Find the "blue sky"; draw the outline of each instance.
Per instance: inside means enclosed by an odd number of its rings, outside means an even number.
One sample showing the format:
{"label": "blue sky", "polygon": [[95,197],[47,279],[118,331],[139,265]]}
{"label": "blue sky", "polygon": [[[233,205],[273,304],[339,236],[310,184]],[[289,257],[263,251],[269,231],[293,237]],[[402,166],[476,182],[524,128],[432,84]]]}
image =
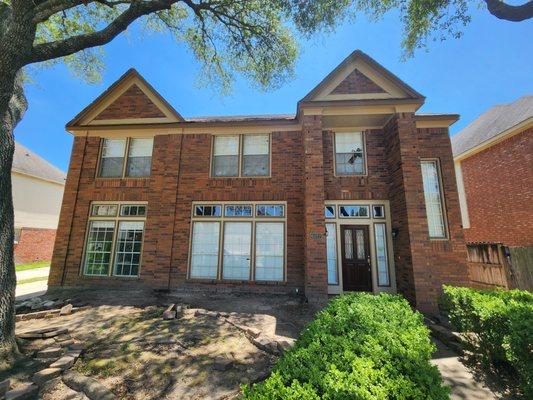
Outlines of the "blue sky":
{"label": "blue sky", "polygon": [[68,169],[72,138],[64,129],[64,125],[128,69],[134,66],[183,116],[285,113],[295,113],[296,102],[318,83],[339,63],[356,48],[361,49],[425,96],[427,100],[420,112],[460,113],[462,119],[451,128],[451,135],[468,124],[486,109],[496,104],[506,103],[526,94],[533,94],[533,21],[514,23],[498,20],[482,9],[472,11],[473,21],[466,27],[462,38],[430,43],[428,50],[416,51],[415,57],[404,62],[400,58],[401,28],[396,15],[391,14],[379,22],[370,22],[363,17],[339,27],[336,32],[300,42],[301,54],[296,65],[294,79],[278,90],[266,93],[257,90],[246,80],[238,79],[231,94],[223,98],[211,88],[199,88],[196,83],[200,68],[185,45],[176,42],[167,35],[150,35],[141,39],[135,33],[135,27],[129,34],[121,36],[105,47],[106,69],[101,84],[90,85],[71,75],[62,65],[38,71],[26,89],[29,108],[24,118],[15,131],[16,139],[63,170]]}

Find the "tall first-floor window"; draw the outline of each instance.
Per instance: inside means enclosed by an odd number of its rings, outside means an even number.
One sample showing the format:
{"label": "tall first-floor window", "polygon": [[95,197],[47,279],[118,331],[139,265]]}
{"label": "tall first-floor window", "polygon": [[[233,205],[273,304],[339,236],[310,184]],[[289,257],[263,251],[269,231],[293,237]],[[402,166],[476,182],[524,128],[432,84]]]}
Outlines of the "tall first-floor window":
{"label": "tall first-floor window", "polygon": [[423,160],[421,163],[422,176],[425,202],[429,234],[429,238],[442,239],[446,237],[445,219],[444,215],[443,200],[438,160]]}
{"label": "tall first-floor window", "polygon": [[83,267],[83,274],[90,276],[110,276],[133,277],[138,276],[141,263],[142,246],[143,242],[146,211],[146,205],[142,204],[92,204],[88,226]]}
{"label": "tall first-floor window", "polygon": [[375,244],[377,265],[378,279],[378,286],[390,286],[389,276],[389,272],[387,251],[386,228],[385,223],[375,223],[374,228]]}
{"label": "tall first-floor window", "polygon": [[333,223],[326,223],[326,230],[327,238],[326,236],[327,259],[328,284],[333,285],[337,285],[338,283],[337,253],[336,230],[336,225]]}
{"label": "tall first-floor window", "polygon": [[285,204],[257,204],[249,203],[247,204],[201,204],[193,205],[193,211],[190,264],[189,277],[197,279],[206,279],[272,281],[284,281],[285,251]]}

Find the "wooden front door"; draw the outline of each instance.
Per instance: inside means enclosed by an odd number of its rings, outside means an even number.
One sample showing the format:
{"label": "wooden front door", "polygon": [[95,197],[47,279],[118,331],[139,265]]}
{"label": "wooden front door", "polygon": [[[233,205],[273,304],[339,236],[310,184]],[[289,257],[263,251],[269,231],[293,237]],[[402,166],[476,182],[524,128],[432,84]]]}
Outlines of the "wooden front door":
{"label": "wooden front door", "polygon": [[342,248],[341,253],[342,258],[343,288],[344,291],[372,291],[372,283],[370,259],[369,230],[368,226],[358,225],[341,225],[341,244]]}

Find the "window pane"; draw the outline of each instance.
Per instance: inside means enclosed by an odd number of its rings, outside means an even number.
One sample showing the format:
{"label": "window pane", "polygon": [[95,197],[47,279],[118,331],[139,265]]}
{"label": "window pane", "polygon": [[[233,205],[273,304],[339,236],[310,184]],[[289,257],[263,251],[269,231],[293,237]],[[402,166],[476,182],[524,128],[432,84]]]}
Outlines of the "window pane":
{"label": "window pane", "polygon": [[248,280],[250,277],[250,264],[251,238],[252,226],[251,222],[226,222],[224,225],[224,237],[223,241],[224,245],[223,258],[223,279],[231,279]]}
{"label": "window pane", "polygon": [[377,262],[378,278],[378,285],[383,286],[389,286],[389,278],[388,261],[387,254],[386,233],[385,224],[374,224],[375,241]]}
{"label": "window pane", "polygon": [[365,247],[364,234],[363,230],[357,229],[356,232],[356,243],[357,255],[357,259],[362,260],[366,259],[366,251]]}
{"label": "window pane", "polygon": [[225,216],[230,217],[236,216],[239,217],[251,217],[252,215],[252,206],[250,205],[229,205],[225,206]]}
{"label": "window pane", "polygon": [[111,257],[112,244],[115,224],[114,221],[92,221],[91,220],[87,239],[84,269],[86,275],[102,275],[104,276],[108,274]]}
{"label": "window pane", "polygon": [[219,205],[198,205],[194,207],[194,215],[197,216],[204,216],[219,217],[222,215],[221,212],[221,206]]}
{"label": "window pane", "polygon": [[269,174],[269,135],[243,135],[243,176],[264,176]]}
{"label": "window pane", "polygon": [[259,281],[283,281],[284,252],[284,223],[272,223],[258,222],[256,225],[255,263],[255,279]]}
{"label": "window pane", "polygon": [[440,186],[439,175],[436,161],[422,161],[421,166],[425,201],[429,233],[430,238],[445,238],[445,227]]}
{"label": "window pane", "polygon": [[349,260],[353,259],[353,242],[352,231],[351,229],[348,229],[344,230],[344,257]]}
{"label": "window pane", "polygon": [[94,216],[116,216],[118,207],[116,204],[109,204],[105,205],[94,205],[92,206],[91,215]]}
{"label": "window pane", "polygon": [[368,218],[369,216],[369,206],[359,206],[353,205],[355,206],[340,206],[340,210],[339,212],[341,217],[359,217]]}
{"label": "window pane", "polygon": [[256,214],[259,217],[283,217],[284,215],[284,206],[282,205],[257,205]]}
{"label": "window pane", "polygon": [[214,143],[212,172],[213,176],[238,176],[239,140],[239,136],[215,136]]}
{"label": "window pane", "polygon": [[99,177],[122,177],[122,172],[126,142],[126,139],[104,139],[100,164]]}
{"label": "window pane", "polygon": [[191,269],[190,274],[191,278],[217,279],[219,244],[219,238],[220,224],[217,222],[194,222],[193,227],[191,258]]}
{"label": "window pane", "polygon": [[126,171],[126,176],[133,177],[143,177],[150,176],[153,144],[153,138],[145,139],[134,138],[130,141],[128,161]]}
{"label": "window pane", "polygon": [[333,205],[328,205],[326,206],[325,207],[325,218],[334,218],[335,216],[335,206]]}
{"label": "window pane", "polygon": [[114,269],[114,275],[119,276],[138,276],[139,272],[140,261],[144,228],[144,221],[120,221],[119,226],[116,243],[116,247]]}
{"label": "window pane", "polygon": [[16,244],[20,241],[21,233],[21,228],[14,228],[14,243]]}
{"label": "window pane", "polygon": [[337,254],[336,239],[336,233],[335,224],[328,223],[326,225],[327,239],[326,237],[327,251],[327,262],[328,280],[328,284],[338,284]]}
{"label": "window pane", "polygon": [[340,132],[335,134],[336,168],[337,175],[363,174],[365,171],[363,137],[361,132]]}
{"label": "window pane", "polygon": [[385,206],[379,205],[371,207],[373,208],[373,217],[376,218],[383,218],[385,217],[384,212],[384,207]]}
{"label": "window pane", "polygon": [[123,216],[145,216],[146,214],[146,206],[144,205],[122,205],[120,211],[120,215]]}

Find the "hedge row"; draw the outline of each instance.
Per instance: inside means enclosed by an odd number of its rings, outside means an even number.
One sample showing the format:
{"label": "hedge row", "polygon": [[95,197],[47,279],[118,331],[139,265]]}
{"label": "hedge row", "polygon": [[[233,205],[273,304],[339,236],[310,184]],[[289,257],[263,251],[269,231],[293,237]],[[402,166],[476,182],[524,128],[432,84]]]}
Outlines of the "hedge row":
{"label": "hedge row", "polygon": [[361,294],[342,295],[332,300],[303,331],[294,348],[285,353],[276,365],[270,377],[263,382],[250,387],[244,387],[244,398],[256,400],[263,399],[275,400],[318,399],[449,399],[449,389],[443,386],[439,372],[429,361],[435,349],[429,338],[429,332],[422,322],[422,315],[414,311],[401,296]]}
{"label": "hedge row", "polygon": [[465,337],[473,352],[479,356],[482,362],[496,369],[503,368],[510,368],[517,373],[520,387],[527,398],[533,398],[533,294],[527,291],[514,290],[510,291],[496,290],[482,290],[445,286],[442,307],[449,317],[451,323],[464,333],[469,333]]}

